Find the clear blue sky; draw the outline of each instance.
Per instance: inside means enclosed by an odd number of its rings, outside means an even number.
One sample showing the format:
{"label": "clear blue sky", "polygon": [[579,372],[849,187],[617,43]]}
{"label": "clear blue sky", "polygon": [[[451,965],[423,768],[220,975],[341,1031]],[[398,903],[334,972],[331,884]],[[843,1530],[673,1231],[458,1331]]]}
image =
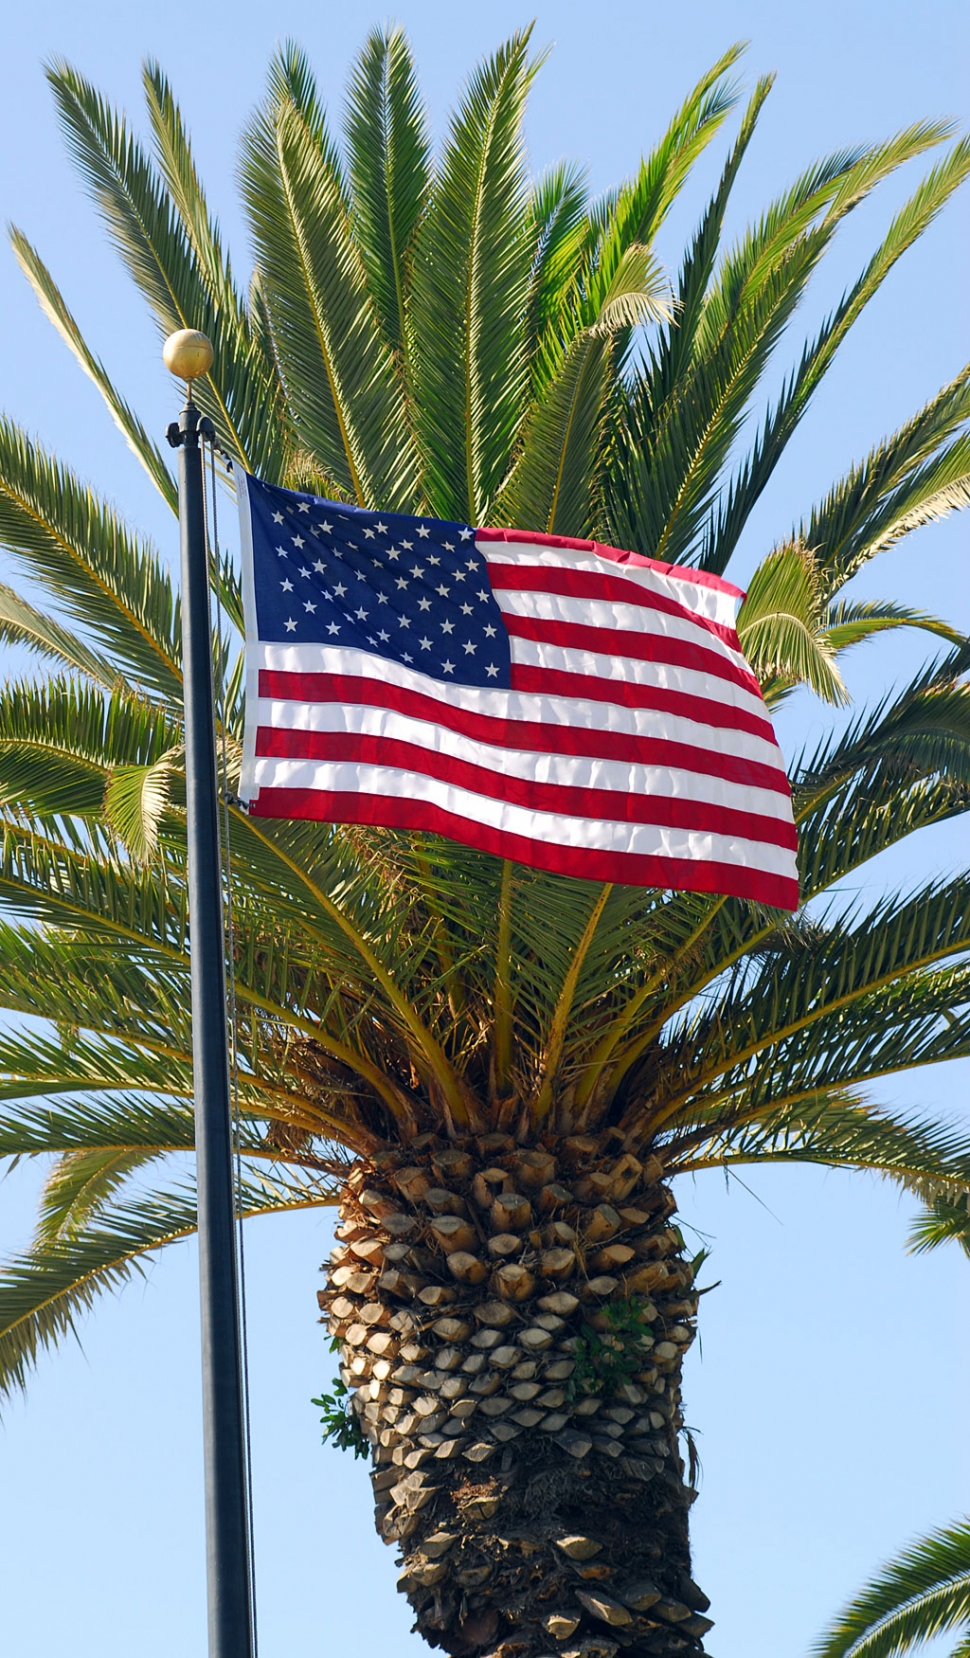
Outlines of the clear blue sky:
{"label": "clear blue sky", "polygon": [[[695,1515],[696,1574],[714,1600],[716,1658],[794,1658],[858,1581],[909,1535],[967,1509],[967,1263],[953,1251],[915,1260],[903,1253],[909,1206],[874,1179],[774,1169],[728,1189],[712,1175],[679,1192],[683,1215],[709,1238],[719,1288],[708,1297],[686,1384],[688,1422],[697,1430],[705,1481]],[[13,1404],[0,1435],[0,1615],[6,1649],[22,1658],[203,1658],[205,1648],[195,1256],[190,1246],[172,1250],[117,1301],[102,1303],[76,1346],[43,1361],[26,1402]],[[536,41],[555,45],[533,98],[528,137],[537,168],[566,154],[585,161],[598,188],[628,173],[698,74],[735,38],[750,39],[746,75],[775,68],[779,78],[738,194],[737,217],[753,213],[818,152],[877,137],[921,116],[970,117],[970,17],[962,0],[816,0],[812,5],[745,0],[537,5]],[[172,78],[193,132],[207,189],[243,264],[247,253],[233,186],[234,144],[276,39],[294,35],[312,55],[329,102],[338,104],[349,60],[380,11],[286,0],[225,8],[35,2],[6,8],[0,43],[0,211],[39,244],[87,333],[151,428],[161,432],[176,407],[151,326],[106,246],[61,147],[40,67],[47,55],[63,53],[137,117],[139,60],[154,53]],[[326,1217],[254,1222],[249,1241],[258,1570],[262,1658],[312,1658],[321,1653],[377,1658],[422,1651],[395,1588],[393,1558],[374,1536],[364,1469],[321,1447],[311,1398],[334,1370],[316,1319],[317,1268],[329,1249]],[[865,319],[756,517],[742,553],[740,577],[838,473],[970,358],[966,279],[970,198],[966,192],[897,273]],[[9,254],[0,252],[0,407],[39,434],[172,552],[174,527],[31,298]],[[459,82],[478,56],[529,15],[529,7],[404,0],[395,13],[412,34],[438,130]],[[924,530],[865,576],[864,590],[937,610],[970,630],[969,519]],[[803,319],[806,329],[856,271],[914,173],[857,214]],[[950,1066],[879,1085],[880,1100],[966,1118],[968,1069]],[[873,888],[955,866],[960,836],[939,831],[875,872]],[[896,641],[859,658],[849,677],[856,694],[872,697],[908,669],[923,647]],[[0,1246],[25,1239],[34,1191],[32,1171],[19,1171],[0,1188]],[[701,182],[671,226],[661,250],[671,262],[702,204]],[[806,700],[785,724],[790,745],[829,718]]]}

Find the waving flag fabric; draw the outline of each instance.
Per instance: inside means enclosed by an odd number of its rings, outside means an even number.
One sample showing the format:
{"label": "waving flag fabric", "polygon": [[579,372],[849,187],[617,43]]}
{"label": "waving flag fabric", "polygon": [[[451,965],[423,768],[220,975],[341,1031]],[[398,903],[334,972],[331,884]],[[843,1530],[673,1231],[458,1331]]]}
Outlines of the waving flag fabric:
{"label": "waving flag fabric", "polygon": [[797,906],[796,837],[785,769],[756,680],[742,657],[734,623],[739,590],[717,578],[586,541],[368,511],[280,489],[238,473],[246,609],[247,715],[241,794],[253,815],[368,824],[427,831],[542,869],[629,884],[737,895],[787,909]]}

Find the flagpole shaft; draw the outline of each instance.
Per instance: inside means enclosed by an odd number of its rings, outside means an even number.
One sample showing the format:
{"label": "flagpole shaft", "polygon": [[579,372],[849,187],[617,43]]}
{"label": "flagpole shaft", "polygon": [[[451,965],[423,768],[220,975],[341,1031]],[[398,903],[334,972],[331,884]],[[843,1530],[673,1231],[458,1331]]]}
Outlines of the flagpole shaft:
{"label": "flagpole shaft", "polygon": [[253,1652],[244,1411],[234,1205],[228,1045],[211,644],[210,602],[205,530],[200,415],[190,396],[179,417],[179,492],[192,1022],[198,1199],[209,1658],[250,1658]]}

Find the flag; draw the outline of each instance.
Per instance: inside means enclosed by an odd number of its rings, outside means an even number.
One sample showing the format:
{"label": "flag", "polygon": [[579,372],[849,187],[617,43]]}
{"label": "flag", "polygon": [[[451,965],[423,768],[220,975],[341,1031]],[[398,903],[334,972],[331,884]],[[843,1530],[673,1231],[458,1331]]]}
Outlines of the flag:
{"label": "flag", "polygon": [[371,511],[272,486],[237,471],[244,578],[248,702],[240,794],[253,815],[429,831],[523,864],[576,877],[739,896],[790,910],[797,906],[796,837],[786,773],[757,681],[743,658],[734,623],[740,590],[717,577],[584,540]]}

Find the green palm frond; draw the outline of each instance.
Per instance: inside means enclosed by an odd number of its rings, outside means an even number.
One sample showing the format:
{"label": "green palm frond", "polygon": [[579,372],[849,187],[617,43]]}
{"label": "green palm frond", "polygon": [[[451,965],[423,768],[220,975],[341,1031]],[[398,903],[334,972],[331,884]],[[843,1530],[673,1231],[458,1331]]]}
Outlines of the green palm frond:
{"label": "green palm frond", "polygon": [[[815,1658],[895,1658],[949,1631],[964,1629],[970,1622],[970,1521],[963,1520],[933,1532],[915,1542],[882,1569],[843,1610],[811,1650]],[[953,1654],[966,1650],[966,1634]]]}
{"label": "green palm frond", "polygon": [[90,349],[46,266],[25,236],[18,229],[11,229],[10,240],[17,260],[32,286],[42,309],[70,349],[82,368],[101,393],[119,430],[173,512],[177,512],[178,505],[175,481],[158,446],[150,437],[136,414],[114,386],[103,364]]}
{"label": "green palm frond", "polygon": [[[67,141],[122,259],[151,308],[163,336],[182,327],[202,329],[214,343],[214,365],[208,377],[195,383],[195,395],[214,421],[222,441],[248,469],[276,481],[285,469],[286,448],[278,378],[273,360],[257,332],[252,331],[226,272],[213,283],[211,270],[199,259],[193,240],[214,241],[203,201],[192,199],[189,223],[182,222],[178,208],[125,122],[70,65],[58,60],[47,71]],[[180,176],[184,197],[192,197],[194,173],[180,119],[159,71],[149,68],[146,79],[150,109],[172,177]]]}
{"label": "green palm frond", "polygon": [[795,541],[772,552],[754,573],[737,620],[738,636],[746,658],[761,681],[769,704],[780,689],[804,682],[823,700],[838,705],[848,701],[848,695],[835,661],[835,647],[828,638],[817,565],[811,550]]}
{"label": "green palm frond", "polygon": [[376,309],[368,291],[364,264],[354,236],[342,172],[304,63],[281,61],[274,66],[268,99],[247,134],[243,174],[245,195],[260,265],[262,289],[287,390],[297,441],[344,497],[361,504],[404,510],[414,506],[418,463],[404,417],[403,386],[381,333]]}
{"label": "green palm frond", "polygon": [[526,94],[538,66],[528,61],[529,32],[515,34],[472,78],[452,122],[429,205],[414,242],[409,331],[421,348],[408,347],[409,374],[429,508],[440,516],[477,525],[487,521],[491,503],[507,471],[526,408],[529,374],[524,321],[530,282],[532,252],[522,124]]}
{"label": "green palm frond", "polygon": [[431,181],[431,160],[426,114],[408,41],[400,28],[376,30],[367,39],[351,77],[345,126],[349,176],[353,187],[352,216],[356,237],[385,340],[394,352],[404,354],[407,342],[407,298],[411,252],[416,231],[427,202]]}
{"label": "green palm frond", "polygon": [[[104,1291],[119,1288],[141,1269],[146,1257],[192,1234],[196,1228],[195,1192],[184,1186],[170,1191],[144,1192],[127,1204],[99,1210],[95,1227],[82,1227],[50,1242],[39,1240],[31,1250],[7,1261],[0,1272],[0,1397],[22,1387],[44,1350],[53,1347],[66,1335],[77,1334],[78,1322]],[[336,1201],[332,1186],[313,1180],[300,1184],[293,1178],[262,1177],[246,1181],[241,1194],[241,1213],[251,1215],[303,1208]]]}
{"label": "green palm frond", "polygon": [[901,627],[912,627],[931,633],[955,645],[961,645],[963,637],[955,627],[941,619],[913,608],[884,601],[856,601],[842,600],[828,607],[825,619],[824,638],[829,648],[837,653],[886,631]]}
{"label": "green palm frond", "polygon": [[[724,500],[709,524],[700,561],[702,568],[723,571],[736,547],[750,515],[848,333],[904,253],[923,234],[967,176],[968,157],[966,144],[956,144],[944,162],[931,172],[893,220],[888,233],[851,289],[824,323],[814,341],[806,345],[797,368],[790,375],[775,406],[765,418],[763,429],[724,493]],[[937,138],[945,137],[945,130],[937,130]]]}
{"label": "green palm frond", "polygon": [[117,681],[117,671],[111,664],[51,617],[44,615],[13,589],[0,583],[0,639],[7,643],[22,645],[41,656],[48,657],[61,668],[69,667],[108,689]]}
{"label": "green palm frond", "polygon": [[156,552],[131,534],[118,517],[74,477],[8,421],[0,419],[0,542],[23,561],[29,571],[81,625],[97,632],[101,653],[113,659],[119,670],[152,693],[175,704],[181,701],[180,648],[177,603]]}

